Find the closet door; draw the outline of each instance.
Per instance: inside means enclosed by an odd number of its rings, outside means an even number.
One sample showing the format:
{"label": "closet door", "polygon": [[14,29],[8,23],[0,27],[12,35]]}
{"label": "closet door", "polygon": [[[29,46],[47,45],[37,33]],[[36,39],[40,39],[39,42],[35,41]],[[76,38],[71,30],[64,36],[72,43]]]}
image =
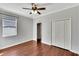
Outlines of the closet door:
{"label": "closet door", "polygon": [[64,21],[56,21],[55,24],[55,45],[59,47],[64,48]]}
{"label": "closet door", "polygon": [[66,21],[65,19],[65,49],[69,49],[70,51],[71,47],[71,19],[67,19]]}

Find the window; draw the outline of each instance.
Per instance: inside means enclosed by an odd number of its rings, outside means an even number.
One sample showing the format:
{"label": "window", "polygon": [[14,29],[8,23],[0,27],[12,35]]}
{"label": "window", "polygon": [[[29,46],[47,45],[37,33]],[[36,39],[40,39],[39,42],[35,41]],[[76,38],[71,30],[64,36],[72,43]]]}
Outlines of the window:
{"label": "window", "polygon": [[17,21],[16,17],[3,15],[2,18],[2,36],[4,37],[13,36],[17,35]]}

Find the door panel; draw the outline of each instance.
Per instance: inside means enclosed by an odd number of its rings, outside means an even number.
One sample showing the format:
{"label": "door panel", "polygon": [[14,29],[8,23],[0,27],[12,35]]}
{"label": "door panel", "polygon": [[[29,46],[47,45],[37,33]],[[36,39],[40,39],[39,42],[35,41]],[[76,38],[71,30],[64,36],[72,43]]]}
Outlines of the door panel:
{"label": "door panel", "polygon": [[70,50],[71,50],[71,19],[66,19],[64,20],[56,21],[55,24],[55,45],[59,47],[64,48]]}
{"label": "door panel", "polygon": [[64,21],[57,21],[55,24],[55,40],[56,46],[64,48]]}
{"label": "door panel", "polygon": [[71,20],[65,20],[65,48],[70,50],[71,48]]}

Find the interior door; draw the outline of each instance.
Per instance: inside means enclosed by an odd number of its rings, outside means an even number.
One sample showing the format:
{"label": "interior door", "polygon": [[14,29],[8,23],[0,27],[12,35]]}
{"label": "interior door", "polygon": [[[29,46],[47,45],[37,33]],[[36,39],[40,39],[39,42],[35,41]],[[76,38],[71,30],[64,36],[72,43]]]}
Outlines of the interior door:
{"label": "interior door", "polygon": [[71,47],[71,19],[67,19],[69,20],[65,20],[65,49],[69,49],[70,51]]}
{"label": "interior door", "polygon": [[59,20],[55,22],[55,45],[59,47],[64,48],[70,50],[71,48],[71,19],[66,19],[64,20]]}
{"label": "interior door", "polygon": [[56,46],[64,48],[64,21],[56,21],[55,24],[55,42]]}

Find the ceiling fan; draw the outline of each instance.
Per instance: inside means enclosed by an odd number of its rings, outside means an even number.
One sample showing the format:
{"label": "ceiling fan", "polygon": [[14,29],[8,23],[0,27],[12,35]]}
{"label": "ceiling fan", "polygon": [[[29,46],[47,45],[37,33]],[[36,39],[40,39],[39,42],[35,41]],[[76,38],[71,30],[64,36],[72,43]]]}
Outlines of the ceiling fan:
{"label": "ceiling fan", "polygon": [[40,15],[42,13],[38,11],[41,10],[45,10],[46,8],[45,7],[39,8],[38,9],[37,4],[33,3],[32,4],[32,8],[21,8],[27,10],[33,10],[28,14],[32,14],[35,13],[36,15],[36,13]]}

